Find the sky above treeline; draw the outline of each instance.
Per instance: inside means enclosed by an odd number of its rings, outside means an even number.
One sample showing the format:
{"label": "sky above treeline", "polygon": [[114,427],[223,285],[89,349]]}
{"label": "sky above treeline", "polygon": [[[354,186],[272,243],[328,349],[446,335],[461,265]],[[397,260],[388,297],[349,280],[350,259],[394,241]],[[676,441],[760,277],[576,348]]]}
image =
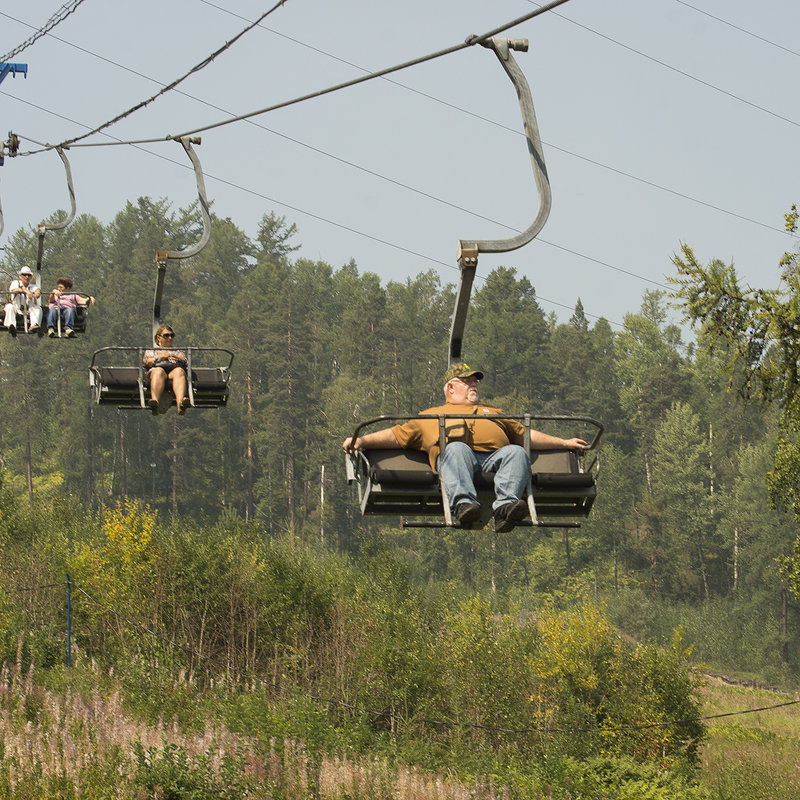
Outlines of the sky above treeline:
{"label": "sky above treeline", "polygon": [[[645,289],[665,289],[673,254],[687,241],[703,263],[715,258],[734,263],[746,283],[771,287],[779,285],[778,260],[797,243],[783,229],[783,216],[797,198],[799,113],[792,89],[800,55],[793,32],[800,28],[800,4],[782,0],[748,3],[738,0],[569,1],[502,34],[530,40],[530,50],[515,56],[530,83],[553,194],[552,215],[536,241],[513,253],[480,256],[477,283],[498,265],[513,267],[533,283],[543,309],[566,322],[579,296],[590,320],[603,316],[618,327],[627,312],[637,312]],[[213,210],[255,236],[260,218],[273,211],[298,227],[296,255],[378,274],[385,283],[434,269],[445,284],[458,281],[457,240],[505,238],[528,226],[536,212],[536,194],[514,89],[492,52],[469,47],[405,70],[263,114],[204,130],[198,149]],[[127,201],[146,195],[186,207],[197,195],[184,149],[167,137],[210,126],[459,44],[471,35],[488,32],[539,7],[529,0],[411,0],[395,4],[350,0],[335,3],[289,0],[174,89],[70,150],[78,210],[108,223]],[[252,0],[143,0],[135,5],[116,0],[31,0],[0,12],[0,51],[5,55],[42,30],[62,7],[75,10],[9,61],[27,64],[28,77],[7,77],[0,87],[0,137],[11,131],[20,136],[22,154],[0,166],[0,191],[5,227],[0,241],[68,205],[63,168],[56,152],[41,149],[84,134],[160,91],[235,37],[273,5]]]}

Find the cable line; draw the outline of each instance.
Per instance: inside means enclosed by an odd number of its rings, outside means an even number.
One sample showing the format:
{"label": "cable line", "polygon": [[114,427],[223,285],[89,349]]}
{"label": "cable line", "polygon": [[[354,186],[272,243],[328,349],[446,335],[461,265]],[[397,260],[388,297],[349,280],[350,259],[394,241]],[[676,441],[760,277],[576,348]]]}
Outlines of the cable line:
{"label": "cable line", "polygon": [[[665,192],[748,223],[789,236],[785,230],[692,196],[548,142],[543,139],[543,144],[552,149],[645,185]],[[324,150],[265,126],[251,119],[245,121],[274,135],[399,186],[429,197],[427,193],[337,156]],[[383,76],[388,83],[517,135],[525,135],[521,131],[403,83]],[[255,22],[258,26],[273,34],[365,73],[369,73],[367,69],[334,54]],[[163,86],[158,80],[106,57],[56,36],[51,36],[56,40],[141,78]],[[178,94],[222,113],[231,113],[221,107],[181,90],[175,89]],[[245,17],[215,4],[209,0],[200,0],[205,4],[244,21],[249,21]],[[24,25],[22,21],[0,10],[0,15]],[[125,140],[103,144],[126,144]],[[497,222],[485,217],[486,221]],[[23,136],[27,141],[35,141]],[[36,143],[45,148],[45,144]],[[104,146],[98,142],[95,146]],[[20,153],[27,156],[32,153]]]}
{"label": "cable line", "polygon": [[[717,92],[794,126],[800,127],[800,122],[794,120],[755,103],[671,65],[631,46],[623,43],[611,37],[561,14],[555,13],[556,16],[602,38],[680,75],[698,83]],[[537,5],[535,0],[528,0],[528,2]]]}
{"label": "cable line", "polygon": [[[552,149],[645,185],[671,194],[752,224],[777,232],[788,235],[784,228],[780,228],[748,217],[709,202],[691,196],[612,166],[555,145],[542,139],[543,144]],[[444,106],[463,113],[517,135],[525,135],[521,131],[462,107],[393,79],[383,76],[384,80],[398,87],[426,98]],[[269,27],[260,26],[265,30],[275,35],[365,73],[370,71],[353,62],[314,46]],[[247,19],[208,0],[200,0],[205,4],[240,19]],[[277,135],[306,147],[311,146],[273,130],[264,128]],[[191,97],[199,102],[206,103],[199,98]],[[335,156],[325,153],[331,157],[340,160]],[[311,147],[318,152],[324,152]]]}
{"label": "cable line", "polygon": [[683,0],[676,0],[674,1],[700,14],[702,14],[716,21],[728,26],[762,42],[796,56],[800,57],[800,53],[748,30],[720,17],[714,15]]}
{"label": "cable line", "polygon": [[321,90],[253,112],[228,119],[180,135],[193,135],[228,124],[283,108],[311,99],[318,97],[380,77],[431,61],[481,43],[505,31],[568,2],[568,0],[551,0],[553,1],[481,35],[471,35],[462,43],[395,65],[325,89]]}
{"label": "cable line", "polygon": [[[179,134],[173,134],[162,137],[113,142],[74,144],[77,142],[100,131],[145,105],[155,98],[170,90],[191,73],[206,65],[220,52],[228,47],[229,43],[181,78],[174,81],[149,100],[140,103],[106,123],[85,134],[61,142],[58,146],[64,147],[71,146],[83,147],[100,146],[108,146],[116,144],[146,144],[192,136],[230,124],[294,105],[314,98],[319,97],[445,56],[484,42],[496,35],[568,2],[570,0],[551,0],[551,2],[481,35],[470,35],[464,42],[339,84],[272,105],[268,107],[229,118]],[[252,29],[263,18],[285,2],[281,0],[275,7],[247,27],[245,31]],[[19,155],[31,155],[38,151],[30,151]],[[47,145],[45,149],[51,149],[57,145]]]}
{"label": "cable line", "polygon": [[[457,270],[456,266],[371,234],[267,195],[261,192],[220,177],[206,171],[206,178],[247,193],[287,209],[340,229],[448,269]],[[538,241],[575,256],[665,289],[670,288],[654,280],[539,237]],[[402,186],[443,204],[485,220],[513,230],[517,229],[435,196],[398,183]],[[156,157],[182,168],[191,169],[188,165],[145,148],[138,144],[118,140],[112,143],[127,144],[142,152]],[[12,95],[7,96],[77,125],[81,123]],[[537,292],[536,299],[556,307],[572,311],[574,306],[544,297]],[[586,311],[586,316],[593,319],[607,319],[609,323],[617,327],[624,327],[622,323]],[[20,137],[46,149],[47,145],[29,137]],[[387,177],[386,180],[397,183]],[[7,93],[0,91],[0,96]],[[486,279],[479,275],[481,281]],[[107,132],[102,134],[111,137]]]}
{"label": "cable line", "polygon": [[0,57],[0,62],[7,62],[16,55],[24,50],[50,31],[58,24],[77,9],[84,0],[71,0],[71,2],[65,3],[48,21],[45,25],[21,44],[4,55]]}
{"label": "cable line", "polygon": [[[200,71],[210,64],[216,57],[228,49],[262,20],[284,5],[287,0],[279,0],[274,6],[260,16],[257,20],[246,27],[231,39],[182,76],[176,79],[149,98],[140,102],[131,108],[90,131],[79,136],[64,141],[58,146],[67,147],[96,133],[100,132],[144,107],[156,99],[174,88],[190,76]],[[182,136],[166,138],[182,139]]]}
{"label": "cable line", "polygon": [[54,583],[37,585],[36,586],[24,587],[15,588],[13,591],[17,593],[22,592],[30,592],[37,591],[41,589],[45,589],[66,586],[66,582],[64,581]]}

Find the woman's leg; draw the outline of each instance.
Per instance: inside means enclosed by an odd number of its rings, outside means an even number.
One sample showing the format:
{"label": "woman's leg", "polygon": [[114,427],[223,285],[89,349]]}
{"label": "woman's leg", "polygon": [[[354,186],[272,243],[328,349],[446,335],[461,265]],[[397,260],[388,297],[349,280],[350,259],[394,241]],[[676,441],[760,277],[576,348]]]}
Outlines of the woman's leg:
{"label": "woman's leg", "polygon": [[180,368],[176,368],[171,371],[169,376],[172,383],[172,387],[175,397],[178,409],[178,413],[182,415],[184,408],[184,401],[187,395],[187,382],[185,369]]}
{"label": "woman's leg", "polygon": [[162,368],[157,367],[150,370],[149,376],[150,388],[150,394],[151,408],[154,400],[157,407],[166,384],[166,373]]}

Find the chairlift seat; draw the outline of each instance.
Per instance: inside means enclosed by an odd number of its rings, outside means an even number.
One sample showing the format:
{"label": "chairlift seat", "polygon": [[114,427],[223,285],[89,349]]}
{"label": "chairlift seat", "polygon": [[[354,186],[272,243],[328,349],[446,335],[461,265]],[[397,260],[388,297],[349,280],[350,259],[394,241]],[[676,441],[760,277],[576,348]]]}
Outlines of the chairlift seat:
{"label": "chairlift seat", "polygon": [[[357,450],[358,473],[350,477],[350,482],[357,482],[362,514],[402,515],[428,515],[442,513],[442,499],[438,476],[430,467],[427,455],[424,451],[397,449]],[[596,481],[594,472],[584,472],[577,454],[573,451],[557,450],[542,450],[531,453],[532,489],[534,501],[538,517],[587,517],[596,496]],[[483,472],[475,476],[475,485],[479,500],[484,505],[490,503],[493,498],[494,473]]]}
{"label": "chairlift seat", "polygon": [[208,407],[226,406],[229,394],[230,371],[226,368],[219,367],[205,368],[193,368],[191,380],[195,406]]}
{"label": "chairlift seat", "polygon": [[[17,310],[15,318],[15,330],[17,334],[23,334],[30,333],[28,329],[30,326],[30,319],[27,313]],[[31,333],[43,335],[45,324],[45,314],[43,309],[42,320],[39,328]],[[2,313],[0,313],[0,330],[9,330],[4,324],[4,318]]]}
{"label": "chairlift seat", "polygon": [[[95,353],[89,371],[89,381],[93,402],[102,405],[113,405],[124,408],[148,408],[147,404],[150,397],[149,387],[145,371],[140,365],[145,348],[125,347],[107,347]],[[190,395],[193,408],[213,408],[225,406],[229,396],[233,353],[222,348],[182,348],[190,355],[190,361],[214,353],[219,361],[219,354],[226,354],[227,362],[224,366],[208,367],[191,367]],[[96,360],[113,351],[117,358],[135,362],[137,366],[100,365]],[[168,385],[161,401],[174,405],[176,401]]]}
{"label": "chairlift seat", "polygon": [[142,369],[135,367],[94,366],[90,371],[90,379],[96,403],[119,405],[129,403],[139,407],[141,395],[144,390],[141,384]]}

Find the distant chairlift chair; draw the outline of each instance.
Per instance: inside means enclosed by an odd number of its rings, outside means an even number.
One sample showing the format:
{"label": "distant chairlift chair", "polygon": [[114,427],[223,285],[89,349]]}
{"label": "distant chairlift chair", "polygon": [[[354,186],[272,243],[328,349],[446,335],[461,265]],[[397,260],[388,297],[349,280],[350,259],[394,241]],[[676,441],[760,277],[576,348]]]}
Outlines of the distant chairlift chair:
{"label": "distant chairlift chair", "polygon": [[[47,230],[64,230],[75,218],[77,209],[71,167],[63,148],[59,146],[55,148],[64,166],[70,203],[70,210],[62,220],[53,224],[40,223],[37,228],[38,245],[36,267],[36,282],[42,294],[38,301],[42,307],[42,321],[38,330],[33,332],[42,337],[45,330],[45,320],[47,308],[45,300],[47,295],[42,285],[42,267],[44,251],[44,241]],[[27,311],[17,311],[15,328],[18,333],[29,333],[30,323]],[[84,333],[86,328],[86,308],[79,306],[76,312],[76,322],[74,331],[78,333]],[[11,149],[15,153],[18,142],[14,134],[9,134],[10,141],[15,143]],[[0,316],[0,329],[4,329],[2,316]],[[0,209],[0,223],[2,223],[2,213]],[[0,146],[0,155],[3,151],[3,146]]]}
{"label": "distant chairlift chair", "polygon": [[[145,347],[131,347],[113,346],[102,348],[94,353],[89,369],[89,383],[92,400],[98,405],[114,405],[123,409],[146,409],[150,395],[143,360],[145,350],[152,349],[153,345]],[[188,396],[192,408],[218,408],[227,405],[230,388],[233,351],[218,347],[180,347],[187,354]],[[161,303],[167,263],[171,260],[182,260],[194,256],[204,248],[210,237],[211,221],[201,165],[191,144],[200,144],[200,139],[183,136],[178,140],[191,160],[194,169],[203,226],[201,237],[195,245],[179,251],[173,250],[157,251],[155,259],[157,273],[153,307],[152,330],[153,336],[161,322]],[[160,411],[164,411],[176,401],[168,385],[161,398]],[[114,364],[105,364],[108,354],[114,354]]]}
{"label": "distant chairlift chair", "polygon": [[[150,398],[148,385],[145,379],[146,371],[142,365],[143,352],[149,348],[137,347],[106,347],[94,352],[89,370],[89,382],[92,401],[100,405],[113,405],[125,409],[147,409],[147,402]],[[195,408],[217,408],[225,406],[228,400],[233,352],[224,348],[206,347],[182,347],[188,358],[187,372],[190,377],[187,388],[191,406]],[[167,388],[161,398],[162,406],[176,405],[171,389]],[[113,355],[113,365],[102,364],[109,355]],[[208,361],[212,361],[217,366],[207,366]]]}

